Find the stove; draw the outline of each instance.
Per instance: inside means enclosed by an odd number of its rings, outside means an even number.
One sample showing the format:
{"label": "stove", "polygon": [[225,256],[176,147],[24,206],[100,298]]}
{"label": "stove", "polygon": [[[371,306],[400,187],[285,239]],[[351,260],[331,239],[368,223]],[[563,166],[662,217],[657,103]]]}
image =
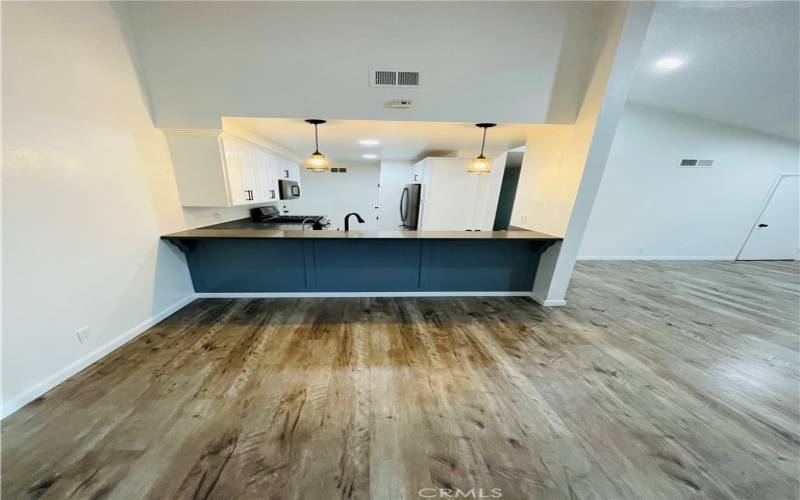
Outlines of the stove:
{"label": "stove", "polygon": [[329,224],[324,216],[314,215],[284,215],[279,213],[278,209],[274,206],[269,205],[267,206],[251,209],[251,217],[254,222],[276,224],[284,226],[290,226],[290,229],[301,229],[303,221],[315,230],[320,230]]}

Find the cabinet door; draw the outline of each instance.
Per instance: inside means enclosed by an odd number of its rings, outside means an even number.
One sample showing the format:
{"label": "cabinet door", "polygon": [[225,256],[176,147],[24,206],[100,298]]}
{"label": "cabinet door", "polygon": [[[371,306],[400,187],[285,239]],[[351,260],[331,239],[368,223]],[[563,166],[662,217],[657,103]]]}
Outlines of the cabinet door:
{"label": "cabinet door", "polygon": [[274,157],[264,151],[256,150],[255,153],[255,202],[267,202],[277,200],[278,197],[276,171],[274,164]]}
{"label": "cabinet door", "polygon": [[227,138],[223,138],[223,146],[228,187],[232,205],[240,205],[250,203],[250,195],[247,180],[249,173],[245,172],[247,167],[243,163],[243,149],[241,144]]}
{"label": "cabinet door", "polygon": [[263,183],[267,193],[265,201],[277,201],[280,197],[278,189],[278,180],[280,173],[280,160],[276,156],[264,151],[259,151],[259,159],[263,166],[262,172],[264,176],[261,182]]}
{"label": "cabinet door", "polygon": [[300,181],[300,168],[299,164],[295,161],[286,159],[280,159],[280,179],[286,179],[298,182]]}
{"label": "cabinet door", "polygon": [[256,157],[254,149],[244,145],[240,153],[240,161],[243,181],[242,183],[247,195],[246,198],[248,203],[255,203],[259,201],[259,197],[266,194],[265,189],[260,195],[258,188],[258,177]]}
{"label": "cabinet door", "polygon": [[257,158],[258,149],[225,136],[223,140],[223,145],[229,192],[232,205],[243,205],[263,202],[269,194],[265,186],[259,185],[262,175],[259,170]]}

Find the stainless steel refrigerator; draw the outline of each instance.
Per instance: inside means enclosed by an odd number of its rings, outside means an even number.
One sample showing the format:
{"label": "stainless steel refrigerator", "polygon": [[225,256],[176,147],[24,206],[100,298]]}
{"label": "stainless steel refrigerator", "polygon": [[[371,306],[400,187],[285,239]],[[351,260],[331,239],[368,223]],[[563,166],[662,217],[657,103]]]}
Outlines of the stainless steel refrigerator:
{"label": "stainless steel refrigerator", "polygon": [[400,216],[402,221],[401,228],[408,230],[418,230],[418,225],[421,191],[421,184],[408,184],[403,189],[400,201]]}

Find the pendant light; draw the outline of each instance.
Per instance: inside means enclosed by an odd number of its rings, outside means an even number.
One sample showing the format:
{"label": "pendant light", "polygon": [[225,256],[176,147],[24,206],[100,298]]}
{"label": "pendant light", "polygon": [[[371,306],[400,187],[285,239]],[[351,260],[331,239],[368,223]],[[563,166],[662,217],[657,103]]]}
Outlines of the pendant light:
{"label": "pendant light", "polygon": [[478,123],[476,126],[483,129],[483,136],[481,150],[479,156],[472,160],[469,165],[468,172],[473,173],[487,173],[491,171],[491,162],[484,155],[484,148],[485,146],[487,129],[497,125],[494,123]]}
{"label": "pendant light", "polygon": [[315,151],[306,159],[305,164],[306,168],[314,172],[324,172],[329,170],[328,160],[319,150],[318,135],[318,131],[317,129],[318,125],[326,123],[326,120],[316,119],[308,119],[304,122],[314,125],[315,141]]}

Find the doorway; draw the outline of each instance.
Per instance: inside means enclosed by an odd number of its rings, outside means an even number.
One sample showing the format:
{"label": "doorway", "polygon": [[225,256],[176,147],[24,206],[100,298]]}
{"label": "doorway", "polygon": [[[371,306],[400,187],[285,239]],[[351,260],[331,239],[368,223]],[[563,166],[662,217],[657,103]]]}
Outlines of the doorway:
{"label": "doorway", "polygon": [[501,231],[508,230],[510,222],[521,170],[523,156],[523,152],[508,152],[502,180],[495,218],[493,225],[493,231]]}
{"label": "doorway", "polygon": [[799,205],[800,189],[800,174],[782,174],[775,182],[742,248],[737,256],[737,260],[793,260],[798,258],[798,241],[800,237],[800,209]]}

